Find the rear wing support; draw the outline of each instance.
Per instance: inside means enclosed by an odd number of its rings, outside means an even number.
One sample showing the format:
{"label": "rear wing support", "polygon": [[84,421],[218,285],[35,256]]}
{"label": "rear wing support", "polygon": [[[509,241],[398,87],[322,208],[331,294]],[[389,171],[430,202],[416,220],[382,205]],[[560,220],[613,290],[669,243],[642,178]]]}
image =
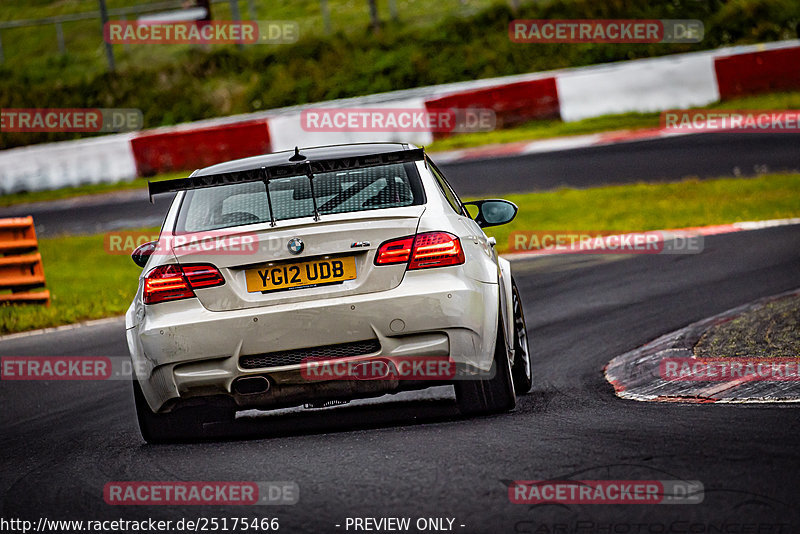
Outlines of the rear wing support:
{"label": "rear wing support", "polygon": [[319,221],[320,219],[314,187],[314,176],[313,172],[311,168],[310,162],[306,162],[306,176],[308,177],[311,196],[313,206],[314,218],[315,221]]}
{"label": "rear wing support", "polygon": [[[272,227],[276,226],[274,214],[272,206],[271,197],[269,189],[269,179],[268,175],[266,171],[266,167],[261,167],[262,171],[264,175],[263,180],[267,197],[268,208],[270,219],[270,226]],[[152,196],[151,201],[152,203]]]}
{"label": "rear wing support", "polygon": [[418,148],[371,155],[305,161],[209,175],[194,175],[186,178],[148,182],[148,191],[151,204],[154,195],[227,185],[257,182],[265,183],[269,205],[271,225],[275,223],[269,192],[269,182],[275,179],[306,175],[309,179],[314,205],[315,220],[320,220],[313,188],[313,179],[315,174],[343,171],[424,160],[425,156],[424,149]]}

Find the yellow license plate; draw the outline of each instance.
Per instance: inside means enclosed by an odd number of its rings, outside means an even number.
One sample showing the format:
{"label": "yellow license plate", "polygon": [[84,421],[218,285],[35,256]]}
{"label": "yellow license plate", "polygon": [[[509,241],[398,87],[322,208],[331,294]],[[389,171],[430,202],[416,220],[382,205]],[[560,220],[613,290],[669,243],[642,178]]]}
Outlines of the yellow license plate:
{"label": "yellow license plate", "polygon": [[246,270],[246,282],[248,292],[262,292],[306,286],[332,283],[355,279],[356,275],[355,257],[344,257],[332,259],[316,260],[299,263],[291,263],[279,264]]}

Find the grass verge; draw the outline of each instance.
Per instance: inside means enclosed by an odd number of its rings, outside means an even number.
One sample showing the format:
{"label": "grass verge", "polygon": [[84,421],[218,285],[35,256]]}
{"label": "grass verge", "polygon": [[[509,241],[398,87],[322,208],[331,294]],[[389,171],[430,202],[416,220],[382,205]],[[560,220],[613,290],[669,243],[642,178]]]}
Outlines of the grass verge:
{"label": "grass verge", "polygon": [[39,241],[48,288],[51,294],[51,305],[47,307],[35,305],[0,306],[0,333],[8,333],[48,327],[123,314],[127,309],[136,290],[140,270],[127,255],[110,255],[104,250],[103,235],[93,235],[43,239]]}
{"label": "grass verge", "polygon": [[[540,139],[596,133],[618,130],[633,130],[660,127],[660,112],[652,113],[631,113],[596,117],[573,122],[564,122],[560,120],[541,120],[528,122],[513,128],[487,132],[459,134],[436,141],[425,148],[431,152],[522,141],[532,141]],[[760,110],[781,110],[800,109],[800,92],[779,92],[733,99],[717,102],[697,109]]]}
{"label": "grass verge", "polygon": [[[540,139],[621,130],[632,130],[659,127],[659,113],[629,113],[625,114],[603,116],[574,122],[564,122],[559,120],[533,121],[514,128],[481,133],[461,134],[437,141],[425,148],[430,152],[520,141],[531,141]],[[132,189],[145,188],[147,184],[145,179],[138,178],[131,181],[112,184],[101,184],[72,187],[49,191],[41,191],[0,196],[0,208],[23,203],[53,200]],[[704,109],[752,109],[777,110],[800,109],[800,92],[786,92],[759,95],[719,102],[705,107]],[[158,176],[150,180],[171,179],[185,177],[189,172],[177,172]]]}
{"label": "grass verge", "polygon": [[[6,207],[26,203],[48,201],[114,192],[118,191],[138,189],[146,189],[148,179],[140,178],[133,179],[135,180],[112,183],[95,184],[61,188],[61,189],[30,192],[23,192],[0,196],[0,207]],[[148,180],[155,181],[186,177],[190,172],[180,172],[170,173],[151,178]]]}
{"label": "grass verge", "polygon": [[800,357],[800,297],[795,295],[782,298],[746,312],[731,320],[714,326],[706,332],[694,347],[695,355],[702,358],[732,357],[737,358],[769,357],[776,358]]}
{"label": "grass verge", "polygon": [[[156,44],[113,45],[117,68],[112,72],[107,68],[97,19],[63,24],[66,54],[59,53],[54,26],[3,29],[4,62],[0,67],[0,104],[3,108],[94,107],[141,108],[147,128],[308,103],[424,86],[713,49],[726,46],[797,38],[800,4],[795,0],[677,0],[673,2],[572,0],[525,1],[485,0],[396,0],[399,21],[388,20],[389,0],[378,1],[384,24],[378,32],[367,30],[367,1],[327,0],[333,22],[331,34],[321,30],[321,2],[310,0],[260,2],[239,0],[241,15],[249,18],[251,4],[260,20],[294,20],[300,24],[299,40],[295,44],[239,46],[233,44],[204,46]],[[697,43],[583,43],[519,44],[508,39],[509,22],[518,19],[699,19],[706,27],[703,40]],[[0,18],[25,18],[97,8],[97,2],[4,0]],[[0,146],[9,147],[81,137],[79,132],[3,132]],[[223,0],[213,6],[214,20],[223,20],[231,14]],[[132,3],[125,0],[109,0],[109,9]]]}
{"label": "grass verge", "polygon": [[[704,181],[694,180],[662,184],[641,184],[599,187],[588,189],[568,189],[506,196],[520,207],[519,215],[511,224],[489,229],[489,234],[497,238],[499,252],[508,251],[508,235],[515,230],[651,230],[800,216],[800,174],[774,174],[753,178],[724,178]],[[41,239],[40,246],[52,302],[49,308],[28,305],[0,307],[0,334],[53,326],[120,314],[126,310],[135,291],[139,270],[126,255],[110,255],[104,251],[103,235]]]}
{"label": "grass verge", "polygon": [[146,187],[147,182],[140,179],[135,180],[105,184],[97,184],[60,188],[62,189],[17,193],[0,196],[0,207],[6,207],[20,204],[44,201],[50,201],[89,195],[93,195],[111,192],[134,189],[141,189]]}
{"label": "grass verge", "polygon": [[691,179],[677,182],[659,184],[643,183],[582,189],[562,189],[550,191],[502,196],[519,205],[519,213],[513,222],[503,226],[488,228],[486,233],[496,237],[498,252],[511,252],[507,238],[512,231],[593,230],[639,231],[683,228],[687,227],[800,216],[800,174],[767,174],[754,178],[721,178],[710,180]]}

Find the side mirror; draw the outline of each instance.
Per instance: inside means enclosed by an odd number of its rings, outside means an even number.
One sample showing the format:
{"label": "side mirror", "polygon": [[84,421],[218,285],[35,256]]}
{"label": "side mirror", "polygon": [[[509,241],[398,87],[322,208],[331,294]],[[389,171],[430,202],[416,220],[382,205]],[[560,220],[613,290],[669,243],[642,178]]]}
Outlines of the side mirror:
{"label": "side mirror", "polygon": [[465,202],[464,205],[470,205],[478,207],[478,212],[474,219],[479,226],[483,228],[493,226],[502,225],[512,221],[515,217],[518,211],[518,207],[513,203],[509,201],[501,199],[489,199],[470,202]]}
{"label": "side mirror", "polygon": [[150,257],[156,249],[157,245],[157,241],[152,241],[141,245],[132,252],[131,257],[135,264],[143,268],[147,263]]}

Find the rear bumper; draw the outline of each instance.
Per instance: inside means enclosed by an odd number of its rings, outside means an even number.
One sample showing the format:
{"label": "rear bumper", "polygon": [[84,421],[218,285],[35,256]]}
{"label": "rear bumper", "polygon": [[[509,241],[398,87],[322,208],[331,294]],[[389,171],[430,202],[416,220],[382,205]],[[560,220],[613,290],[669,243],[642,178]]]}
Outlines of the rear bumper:
{"label": "rear bumper", "polygon": [[[437,357],[489,371],[493,357],[499,298],[499,286],[460,277],[457,269],[440,268],[436,274],[408,272],[400,285],[389,291],[223,312],[211,312],[202,307],[196,298],[144,307],[137,301],[129,310],[127,337],[134,368],[150,407],[155,411],[169,410],[179,400],[201,397],[228,397],[240,407],[273,407],[295,405],[322,399],[356,398],[430,386],[438,383],[389,380],[350,381],[346,380],[320,381],[303,378],[299,364],[253,369],[243,369],[239,363],[240,356],[369,340],[378,340],[381,348],[376,352],[358,357],[364,359],[414,356]],[[242,396],[234,391],[233,383],[237,378],[261,375],[270,381],[269,391]]]}

